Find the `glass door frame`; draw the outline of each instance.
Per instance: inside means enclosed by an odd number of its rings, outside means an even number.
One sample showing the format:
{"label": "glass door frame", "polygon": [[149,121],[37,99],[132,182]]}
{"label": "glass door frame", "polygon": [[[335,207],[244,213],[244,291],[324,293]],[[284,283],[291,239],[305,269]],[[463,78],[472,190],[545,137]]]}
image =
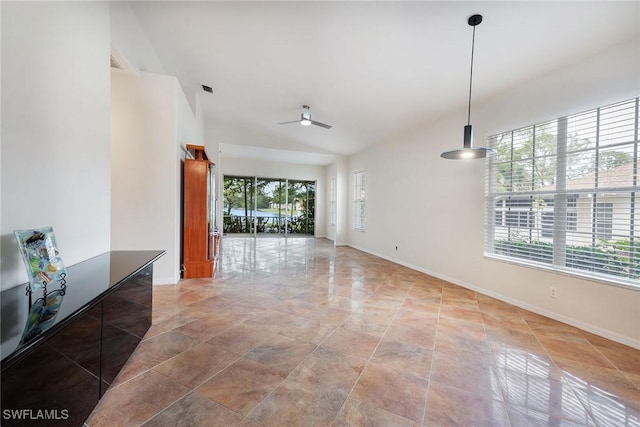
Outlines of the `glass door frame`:
{"label": "glass door frame", "polygon": [[[242,194],[247,198],[247,181],[250,181],[249,190],[249,199],[244,204],[245,213],[249,208],[250,214],[244,216],[246,224],[244,227],[240,222],[240,231],[237,233],[252,235],[256,237],[260,234],[266,233],[258,230],[263,226],[259,223],[258,214],[258,196],[259,184],[266,186],[270,182],[278,182],[278,188],[284,187],[284,197],[285,215],[282,217],[279,210],[278,216],[273,219],[277,218],[277,233],[272,234],[287,238],[290,235],[306,235],[315,237],[315,211],[317,180],[292,179],[284,178],[270,178],[254,176],[238,175],[222,175],[222,191],[225,193],[226,189],[225,184],[228,179],[242,179],[244,185]],[[290,200],[293,200],[290,196],[291,185],[298,183],[305,184],[306,189],[305,202],[305,213],[304,215],[306,223],[304,230],[308,232],[310,219],[309,215],[311,208],[309,205],[309,186],[313,185],[313,232],[309,234],[292,232],[294,224],[293,220],[294,200],[289,207]],[[227,201],[226,194],[223,194],[222,219],[223,221],[222,232],[230,233],[225,228],[224,220],[226,215],[225,208]],[[282,191],[279,189],[278,207],[281,208],[282,204]],[[234,215],[230,215],[232,223]],[[232,204],[230,209],[234,209]]]}

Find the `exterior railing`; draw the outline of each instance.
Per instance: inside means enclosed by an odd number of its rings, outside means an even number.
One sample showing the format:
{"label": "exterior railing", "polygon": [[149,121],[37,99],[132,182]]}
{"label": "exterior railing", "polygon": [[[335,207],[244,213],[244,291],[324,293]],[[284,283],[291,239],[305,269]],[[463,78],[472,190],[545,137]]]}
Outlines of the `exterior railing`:
{"label": "exterior railing", "polygon": [[280,215],[270,216],[257,216],[231,215],[225,214],[223,217],[223,229],[224,233],[253,233],[255,229],[259,233],[284,233],[299,234],[305,234],[314,235],[314,219],[301,216],[294,217],[278,216]]}

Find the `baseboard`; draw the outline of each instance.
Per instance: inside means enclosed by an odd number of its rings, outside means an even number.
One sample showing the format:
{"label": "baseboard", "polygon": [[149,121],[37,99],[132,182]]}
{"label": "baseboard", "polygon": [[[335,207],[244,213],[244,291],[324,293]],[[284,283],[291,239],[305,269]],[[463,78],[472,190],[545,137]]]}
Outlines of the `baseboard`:
{"label": "baseboard", "polygon": [[375,256],[422,273],[435,277],[476,292],[502,301],[535,313],[570,325],[585,331],[640,350],[640,340],[636,340],[626,336],[562,315],[504,295],[487,290],[442,274],[407,263],[397,259],[373,252],[357,246],[348,245],[355,249]]}
{"label": "baseboard", "polygon": [[180,280],[179,278],[163,277],[154,277],[153,280],[153,285],[171,285],[175,284]]}

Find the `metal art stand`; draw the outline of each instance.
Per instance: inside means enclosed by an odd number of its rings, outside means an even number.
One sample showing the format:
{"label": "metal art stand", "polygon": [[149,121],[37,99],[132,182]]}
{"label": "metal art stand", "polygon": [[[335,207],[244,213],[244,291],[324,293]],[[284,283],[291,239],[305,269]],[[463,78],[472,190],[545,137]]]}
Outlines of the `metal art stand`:
{"label": "metal art stand", "polygon": [[[61,296],[64,296],[66,292],[66,273],[61,273],[61,278],[57,281],[60,283],[60,287],[59,292]],[[33,303],[32,299],[32,295],[33,291],[31,289],[29,282],[26,287],[26,294],[28,297],[28,309],[30,309]],[[43,288],[43,297],[42,295],[43,302],[43,306],[47,306],[47,294],[48,296],[47,287],[47,282],[43,280],[42,284]]]}

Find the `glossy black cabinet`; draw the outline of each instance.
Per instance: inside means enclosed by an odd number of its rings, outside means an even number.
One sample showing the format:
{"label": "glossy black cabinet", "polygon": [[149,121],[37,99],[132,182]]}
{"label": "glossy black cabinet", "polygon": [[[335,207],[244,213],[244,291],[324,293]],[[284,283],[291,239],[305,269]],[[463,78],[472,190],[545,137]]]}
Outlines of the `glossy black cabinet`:
{"label": "glossy black cabinet", "polygon": [[26,322],[27,304],[23,287],[10,289],[2,293],[2,358],[0,423],[4,426],[18,425],[22,426],[39,425],[81,426],[131,355],[151,324],[153,263],[164,251],[113,251],[67,268],[67,290],[54,325],[29,342],[19,345],[20,336]]}

